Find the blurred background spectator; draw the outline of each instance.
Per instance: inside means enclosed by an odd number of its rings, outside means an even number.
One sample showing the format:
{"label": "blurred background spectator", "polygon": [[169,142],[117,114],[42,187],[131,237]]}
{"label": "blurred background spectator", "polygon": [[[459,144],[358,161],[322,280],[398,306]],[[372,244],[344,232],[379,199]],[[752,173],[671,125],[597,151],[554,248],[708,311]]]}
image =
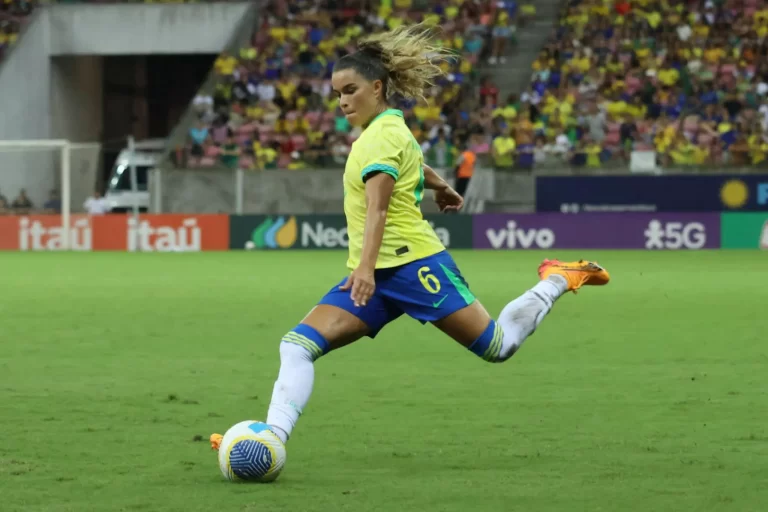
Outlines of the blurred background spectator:
{"label": "blurred background spectator", "polygon": [[11,206],[15,213],[19,214],[23,214],[28,213],[35,207],[27,195],[26,191],[25,189],[21,189],[17,197],[12,202]]}
{"label": "blurred background spectator", "polygon": [[87,198],[83,206],[86,212],[91,215],[101,215],[107,213],[109,210],[109,205],[106,200],[98,190],[96,190],[91,197]]}
{"label": "blurred background spectator", "polygon": [[57,190],[52,190],[50,193],[49,198],[44,204],[43,208],[45,213],[52,214],[56,214],[61,213],[61,201]]}

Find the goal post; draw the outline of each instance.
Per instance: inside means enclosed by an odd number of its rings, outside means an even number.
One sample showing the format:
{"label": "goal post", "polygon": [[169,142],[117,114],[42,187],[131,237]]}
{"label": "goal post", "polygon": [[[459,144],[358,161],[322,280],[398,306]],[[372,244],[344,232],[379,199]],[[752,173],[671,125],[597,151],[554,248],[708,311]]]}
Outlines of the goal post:
{"label": "goal post", "polygon": [[[42,206],[52,199],[52,191],[58,191],[60,206],[59,210],[61,228],[60,245],[62,250],[70,250],[71,244],[72,214],[82,212],[85,198],[92,194],[97,182],[101,160],[101,143],[75,143],[62,139],[48,140],[0,140],[0,195],[5,197],[7,203],[4,213],[14,215],[28,215],[57,213]],[[21,189],[25,191],[33,206],[29,208],[14,209],[10,207],[16,198],[20,197]]]}

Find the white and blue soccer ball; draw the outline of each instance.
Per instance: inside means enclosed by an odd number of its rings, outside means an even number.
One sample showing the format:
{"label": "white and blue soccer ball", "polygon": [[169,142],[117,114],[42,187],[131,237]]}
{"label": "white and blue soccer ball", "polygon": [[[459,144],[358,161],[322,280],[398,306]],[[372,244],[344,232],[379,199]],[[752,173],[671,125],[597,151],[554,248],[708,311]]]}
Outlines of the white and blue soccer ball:
{"label": "white and blue soccer ball", "polygon": [[230,481],[241,482],[271,482],[277,478],[284,466],[286,459],[286,451],[285,446],[278,436],[263,422],[249,420],[238,423],[231,427],[224,435],[218,452],[219,463],[222,474]]}

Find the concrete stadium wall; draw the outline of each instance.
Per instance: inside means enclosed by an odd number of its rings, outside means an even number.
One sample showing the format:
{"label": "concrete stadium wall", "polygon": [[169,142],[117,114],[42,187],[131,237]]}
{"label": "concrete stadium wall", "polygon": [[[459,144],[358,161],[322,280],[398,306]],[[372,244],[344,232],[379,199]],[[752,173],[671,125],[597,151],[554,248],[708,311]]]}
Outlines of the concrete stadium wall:
{"label": "concrete stadium wall", "polygon": [[[244,171],[243,188],[243,214],[270,214],[343,213],[342,169],[306,169],[297,171],[279,170],[257,171]],[[236,179],[234,171],[217,169],[171,169],[161,169],[160,213],[235,213],[236,197]],[[471,213],[527,213],[535,211],[536,195],[536,176],[543,173],[515,172],[500,172],[482,168],[477,170],[467,195]],[[557,175],[617,174],[628,175],[628,169],[607,169],[596,171],[592,169],[574,169],[562,168]],[[422,208],[425,213],[433,213],[438,210],[429,198],[425,197]],[[667,173],[688,174],[702,172],[699,168],[671,170]],[[156,190],[150,180],[151,204],[155,204]],[[749,172],[749,168],[730,168],[727,172]],[[474,209],[473,201],[483,201],[482,209]],[[449,184],[453,177],[448,177]]]}
{"label": "concrete stadium wall", "polygon": [[56,57],[51,59],[51,108],[52,116],[51,137],[65,139],[75,142],[91,142],[100,140],[103,127],[103,57],[96,55],[74,57]]}
{"label": "concrete stadium wall", "polygon": [[[0,67],[0,140],[37,139],[51,139],[50,125],[51,117],[50,99],[49,28],[45,12],[37,12],[34,16],[21,41],[10,53]],[[55,179],[54,171],[56,159],[52,151],[10,151],[0,148],[0,193],[11,202],[21,188],[27,188],[34,201],[39,198],[45,198]]]}
{"label": "concrete stadium wall", "polygon": [[34,14],[32,20],[20,41],[9,54],[0,67],[0,118],[0,139],[48,138],[50,127],[50,109],[49,86],[50,80],[49,61],[49,29],[46,13],[42,11]]}
{"label": "concrete stadium wall", "polygon": [[235,28],[253,4],[245,2],[206,4],[52,5],[37,10],[19,42],[0,67],[0,113],[0,139],[46,139],[54,137],[52,98],[87,97],[85,92],[64,90],[73,86],[73,76],[77,76],[75,84],[93,93],[93,81],[100,78],[97,61],[61,64],[58,75],[52,78],[51,56],[93,56],[105,55],[174,53],[181,54],[218,53],[227,45]]}
{"label": "concrete stadium wall", "polygon": [[[276,214],[343,213],[343,188],[342,183],[343,169],[305,169],[297,171],[276,170],[258,171],[244,171],[243,186],[243,212],[254,214]],[[234,213],[236,202],[236,172],[229,170],[201,169],[161,169],[161,213]],[[470,188],[468,195],[486,201],[492,199],[499,184],[493,171],[482,169],[476,172],[474,183]],[[426,213],[438,212],[435,203],[426,196],[421,209]],[[157,192],[150,179],[150,194],[154,200]],[[502,190],[508,180],[502,178]]]}
{"label": "concrete stadium wall", "polygon": [[128,4],[95,5],[91,4],[54,5],[47,10],[50,20],[51,55],[95,55],[218,53],[227,43],[234,28],[252,6],[249,2],[235,3],[157,4],[144,5]]}
{"label": "concrete stadium wall", "polygon": [[[190,4],[49,5],[36,10],[30,23],[9,55],[0,65],[0,140],[44,139],[61,138],[76,142],[97,142],[101,139],[103,111],[102,91],[103,55],[144,54],[178,54],[219,53],[230,41],[235,30],[241,27],[240,20],[256,8],[253,2],[234,3]],[[0,192],[10,200],[24,187],[36,204],[42,203],[52,188],[58,187],[59,159],[54,151],[5,151],[0,148]],[[94,183],[82,187],[91,191]]]}
{"label": "concrete stadium wall", "polygon": [[[243,211],[249,213],[337,213],[343,210],[342,170],[313,170],[291,171],[268,170],[260,172],[245,171],[243,183]],[[169,213],[231,213],[235,211],[235,172],[226,170],[180,169],[162,169],[162,211]],[[150,186],[150,194],[156,191]]]}

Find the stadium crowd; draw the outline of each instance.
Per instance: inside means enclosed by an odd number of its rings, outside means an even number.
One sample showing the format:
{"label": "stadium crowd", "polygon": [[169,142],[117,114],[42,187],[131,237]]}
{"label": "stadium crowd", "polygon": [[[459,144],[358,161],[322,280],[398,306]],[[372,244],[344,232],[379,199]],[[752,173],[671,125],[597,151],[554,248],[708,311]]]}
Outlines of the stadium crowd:
{"label": "stadium crowd", "polygon": [[493,143],[493,156],[497,167],[530,167],[548,162],[560,165],[599,167],[610,161],[628,161],[632,151],[654,151],[660,165],[761,164],[768,153],[768,42],[768,8],[763,0],[572,0],[567,2],[554,33],[533,64],[531,86],[519,96],[511,96],[493,113],[496,136]]}
{"label": "stadium crowd", "polygon": [[274,1],[268,6],[250,44],[235,54],[223,53],[215,62],[217,82],[213,95],[199,95],[193,102],[199,118],[189,130],[186,146],[177,150],[177,163],[189,166],[223,165],[248,169],[342,166],[351,144],[361,131],[350,127],[340,110],[331,89],[330,78],[335,61],[346,53],[354,51],[356,39],[370,33],[390,29],[404,23],[421,22],[440,27],[439,40],[442,45],[455,51],[458,58],[444,69],[448,74],[428,94],[425,103],[399,103],[409,125],[434,165],[448,167],[465,144],[473,144],[478,152],[489,152],[492,138],[490,112],[479,108],[480,98],[476,95],[477,63],[504,64],[507,45],[513,44],[517,23],[535,13],[531,3],[519,3],[515,0],[385,0],[381,2],[354,0],[299,0],[294,2]]}
{"label": "stadium crowd", "polygon": [[[520,0],[272,0],[266,7],[249,45],[232,54],[224,53],[215,61],[216,85],[212,94],[195,97],[194,105],[198,118],[175,157],[179,164],[193,166],[221,165],[251,169],[342,166],[350,145],[360,133],[347,124],[330,89],[330,73],[337,58],[353,50],[356,38],[405,23],[422,22],[441,27],[440,42],[460,56],[446,70],[448,75],[429,92],[426,103],[400,103],[414,136],[422,145],[429,164],[449,169],[462,150],[488,156],[495,167],[528,169],[545,164],[598,167],[614,162],[628,162],[633,152],[652,151],[661,165],[762,164],[768,154],[768,1],[762,0],[565,0],[556,29],[533,63],[530,86],[524,91],[501,98],[497,86],[478,76],[478,63],[503,67],[508,46],[514,44],[517,27],[535,14],[534,3]],[[36,2],[24,0],[0,0],[0,56],[17,37],[18,30]]]}
{"label": "stadium crowd", "polygon": [[765,0],[568,0],[550,40],[534,62],[529,89],[500,99],[498,87],[486,79],[476,93],[477,63],[486,59],[489,64],[504,64],[504,46],[514,39],[516,25],[531,13],[531,5],[512,2],[425,2],[417,6],[410,0],[402,0],[367,11],[354,2],[329,15],[326,2],[304,1],[290,7],[276,2],[254,37],[253,44],[236,55],[223,54],[215,64],[220,79],[214,96],[196,98],[201,121],[189,131],[189,165],[221,164],[249,168],[343,165],[345,153],[358,134],[347,126],[330,92],[329,78],[334,59],[352,48],[356,36],[408,22],[426,21],[443,27],[443,44],[462,53],[445,80],[432,91],[426,104],[402,105],[409,124],[432,166],[451,168],[458,153],[468,149],[479,155],[488,154],[495,167],[528,169],[545,164],[598,167],[610,162],[627,163],[634,151],[649,151],[661,165],[761,164],[768,153],[768,68],[763,58],[767,54],[768,12]]}

